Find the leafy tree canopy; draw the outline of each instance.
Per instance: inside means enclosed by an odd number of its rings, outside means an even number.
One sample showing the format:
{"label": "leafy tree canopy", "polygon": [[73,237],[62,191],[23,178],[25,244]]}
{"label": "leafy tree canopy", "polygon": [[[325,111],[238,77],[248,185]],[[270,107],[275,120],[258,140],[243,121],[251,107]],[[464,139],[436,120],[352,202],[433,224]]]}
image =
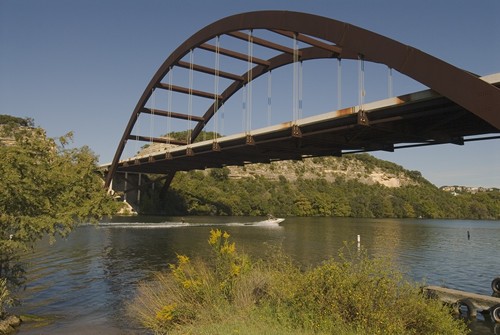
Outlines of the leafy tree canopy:
{"label": "leafy tree canopy", "polygon": [[21,282],[23,269],[19,262],[19,255],[32,247],[35,242],[44,236],[67,235],[78,223],[96,220],[102,216],[115,213],[117,204],[104,190],[102,180],[96,172],[97,157],[88,147],[76,148],[65,148],[71,140],[71,133],[57,139],[47,138],[44,129],[32,127],[24,127],[24,122],[19,122],[17,127],[5,127],[0,129],[1,137],[10,139],[8,143],[0,142],[0,154],[2,158],[0,166],[0,279],[7,279],[11,287]]}

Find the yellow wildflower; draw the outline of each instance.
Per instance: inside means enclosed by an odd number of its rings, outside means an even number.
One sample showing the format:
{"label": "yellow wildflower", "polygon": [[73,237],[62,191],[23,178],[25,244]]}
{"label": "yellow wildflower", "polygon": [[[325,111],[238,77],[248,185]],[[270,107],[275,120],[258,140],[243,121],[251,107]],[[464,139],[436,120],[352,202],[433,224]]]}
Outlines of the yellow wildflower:
{"label": "yellow wildflower", "polygon": [[171,304],[164,306],[161,310],[157,311],[156,315],[156,319],[159,321],[163,322],[167,322],[172,320],[174,316],[174,313],[176,305],[174,302],[173,304]]}
{"label": "yellow wildflower", "polygon": [[225,243],[223,247],[220,249],[220,253],[223,254],[234,254],[235,250],[235,243]]}
{"label": "yellow wildflower", "polygon": [[208,241],[210,245],[214,245],[217,244],[220,239],[220,238],[222,235],[221,229],[220,231],[219,229],[213,230],[213,228],[210,232],[210,237]]}
{"label": "yellow wildflower", "polygon": [[181,255],[177,254],[177,257],[179,264],[180,265],[189,263],[190,260],[188,256],[184,255]]}
{"label": "yellow wildflower", "polygon": [[192,288],[192,287],[195,288],[199,286],[201,284],[199,280],[189,279],[187,279],[182,282],[183,287],[187,289]]}
{"label": "yellow wildflower", "polygon": [[237,265],[233,263],[232,265],[231,263],[231,275],[235,277],[237,277],[240,273],[241,266]]}

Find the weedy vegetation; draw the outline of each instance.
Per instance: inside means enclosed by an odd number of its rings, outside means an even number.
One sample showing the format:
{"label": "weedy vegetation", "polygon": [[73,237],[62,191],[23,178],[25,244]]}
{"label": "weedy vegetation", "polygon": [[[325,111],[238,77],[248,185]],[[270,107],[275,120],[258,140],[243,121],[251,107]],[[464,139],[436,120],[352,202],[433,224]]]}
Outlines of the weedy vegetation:
{"label": "weedy vegetation", "polygon": [[339,252],[339,258],[329,260],[318,266],[303,270],[282,253],[273,251],[272,256],[263,260],[251,260],[249,256],[238,252],[228,233],[217,230],[211,230],[208,242],[213,252],[208,260],[192,260],[184,255],[177,255],[177,263],[170,265],[170,271],[157,273],[154,280],[141,284],[135,297],[128,307],[129,314],[145,327],[157,334],[277,334],[339,334],[343,335],[360,334],[468,334],[464,321],[452,317],[451,310],[439,301],[425,297],[418,285],[405,279],[389,260],[369,258],[365,252],[347,246]]}

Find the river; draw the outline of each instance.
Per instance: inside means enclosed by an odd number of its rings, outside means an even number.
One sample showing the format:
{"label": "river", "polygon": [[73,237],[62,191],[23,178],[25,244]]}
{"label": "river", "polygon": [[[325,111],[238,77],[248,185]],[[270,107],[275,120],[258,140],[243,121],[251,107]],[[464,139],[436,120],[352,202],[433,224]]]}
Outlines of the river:
{"label": "river", "polygon": [[[23,306],[16,308],[18,313],[39,315],[51,320],[48,325],[35,327],[25,323],[17,334],[145,334],[125,316],[125,306],[133,296],[138,282],[150,279],[153,272],[166,269],[179,253],[193,257],[202,256],[210,250],[207,241],[210,229],[218,228],[229,233],[239,249],[255,257],[263,256],[269,250],[268,246],[279,246],[296,261],[306,266],[313,265],[337,254],[346,242],[356,249],[358,234],[361,246],[374,256],[390,256],[412,279],[431,285],[440,285],[482,294],[491,295],[491,280],[500,274],[500,221],[441,220],[322,218],[288,218],[277,227],[250,225],[261,218],[241,217],[187,217],[184,224],[180,218],[140,217],[117,217],[94,226],[81,226],[64,239],[59,238],[51,245],[48,240],[41,241],[32,253],[25,258],[28,263],[28,284],[23,294]],[[479,315],[477,320],[471,324],[472,334],[477,335],[500,333],[500,327]]]}

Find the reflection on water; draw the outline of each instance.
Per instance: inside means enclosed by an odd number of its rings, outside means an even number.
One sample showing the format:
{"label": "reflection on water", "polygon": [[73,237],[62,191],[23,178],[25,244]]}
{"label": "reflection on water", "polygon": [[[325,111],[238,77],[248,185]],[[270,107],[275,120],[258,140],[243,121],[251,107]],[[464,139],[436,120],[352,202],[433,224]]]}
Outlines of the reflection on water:
{"label": "reflection on water", "polygon": [[[415,280],[483,294],[491,294],[490,281],[500,274],[500,259],[497,254],[500,243],[500,221],[420,220],[311,218],[288,218],[278,226],[262,224],[263,219],[224,217],[194,217],[186,218],[137,217],[133,218],[116,218],[109,222],[79,228],[66,239],[58,240],[52,247],[46,240],[40,243],[34,254],[29,255],[29,284],[25,292],[24,303],[19,312],[54,317],[56,321],[49,326],[37,329],[23,326],[18,334],[136,334],[141,332],[125,315],[125,305],[133,295],[138,282],[148,279],[154,271],[167,269],[169,263],[175,261],[176,253],[186,254],[192,257],[202,257],[209,252],[208,239],[210,229],[217,228],[229,231],[239,249],[257,257],[264,257],[269,250],[266,246],[278,246],[304,266],[314,265],[330,257],[335,257],[346,242],[355,243],[358,235],[370,255],[390,257]],[[488,320],[480,319],[472,324],[473,334],[494,334],[494,325]]]}

